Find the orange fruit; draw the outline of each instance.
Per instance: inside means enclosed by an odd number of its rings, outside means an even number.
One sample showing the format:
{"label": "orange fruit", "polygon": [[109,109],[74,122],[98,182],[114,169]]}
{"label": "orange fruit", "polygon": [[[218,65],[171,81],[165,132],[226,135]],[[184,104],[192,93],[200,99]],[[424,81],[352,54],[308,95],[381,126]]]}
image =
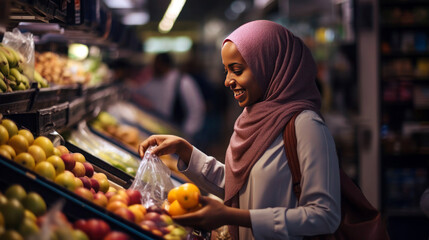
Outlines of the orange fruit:
{"label": "orange fruit", "polygon": [[46,160],[46,156],[45,152],[40,146],[36,145],[31,145],[27,150],[28,153],[32,155],[37,165],[37,163],[38,163]]}
{"label": "orange fruit", "polygon": [[26,152],[28,148],[28,142],[26,138],[24,136],[20,135],[14,135],[9,139],[8,144],[9,145],[15,150],[16,154],[23,153],[21,152]]}
{"label": "orange fruit", "polygon": [[172,202],[168,208],[168,211],[171,216],[175,216],[182,215],[188,212],[187,211],[187,210],[182,207],[180,203],[176,200]]}
{"label": "orange fruit", "polygon": [[5,145],[1,145],[0,148],[3,149],[7,150],[12,158],[12,159],[16,156],[16,152],[15,151],[10,145],[4,144]]}
{"label": "orange fruit", "polygon": [[127,206],[124,202],[120,201],[112,201],[114,202],[109,202],[106,207],[107,210],[113,212],[118,209],[123,207],[127,208]]}
{"label": "orange fruit", "polygon": [[9,134],[6,128],[2,125],[0,125],[0,145],[7,143],[7,142],[9,138]]}
{"label": "orange fruit", "polygon": [[172,189],[168,192],[168,194],[167,199],[170,204],[174,201],[177,200],[177,196],[176,195],[179,188],[180,187],[176,187]]}
{"label": "orange fruit", "polygon": [[178,202],[183,208],[188,209],[194,208],[198,206],[199,202],[199,195],[201,194],[199,189],[195,184],[191,183],[186,183],[179,186],[177,191],[176,193],[176,197]]}
{"label": "orange fruit", "polygon": [[18,131],[18,134],[23,136],[27,139],[28,143],[28,145],[29,145],[33,144],[34,138],[33,134],[31,133],[32,132],[26,129],[22,129]]}
{"label": "orange fruit", "polygon": [[44,136],[40,136],[36,138],[33,143],[34,145],[38,145],[39,146],[45,151],[46,157],[51,157],[49,156],[53,155],[54,149],[53,151],[54,147],[52,141],[48,138]]}
{"label": "orange fruit", "polygon": [[26,152],[21,152],[23,153],[18,154],[14,159],[15,162],[21,165],[30,170],[33,170],[35,166],[35,161],[31,154],[30,154]]}
{"label": "orange fruit", "polygon": [[3,125],[7,130],[10,138],[15,135],[18,134],[18,128],[16,124],[12,120],[8,119],[4,119],[1,121],[1,125]]}

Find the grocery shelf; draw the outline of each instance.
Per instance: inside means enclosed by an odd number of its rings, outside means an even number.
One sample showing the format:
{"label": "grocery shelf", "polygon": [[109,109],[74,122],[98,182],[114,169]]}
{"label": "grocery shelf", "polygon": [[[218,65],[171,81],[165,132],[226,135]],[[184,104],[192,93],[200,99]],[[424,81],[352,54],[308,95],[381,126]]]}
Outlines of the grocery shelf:
{"label": "grocery shelf", "polygon": [[0,188],[1,186],[3,191],[6,187],[15,183],[19,183],[29,190],[38,192],[45,200],[48,206],[50,206],[63,198],[65,204],[62,210],[71,221],[79,219],[99,218],[107,222],[111,228],[124,232],[134,239],[163,239],[144,230],[139,226],[131,222],[122,219],[118,216],[68,190],[44,178],[39,176],[35,173],[26,169],[12,161],[5,159],[0,156]]}
{"label": "grocery shelf", "polygon": [[20,113],[28,111],[32,103],[35,93],[36,89],[30,89],[26,90],[13,92],[1,93],[0,96],[0,113],[5,114],[16,113]]}
{"label": "grocery shelf", "polygon": [[94,169],[96,172],[100,172],[105,173],[109,180],[110,180],[116,183],[122,187],[126,189],[129,188],[134,180],[134,177],[124,172],[104,161],[73,144],[67,141],[66,140],[65,145],[71,152],[79,152],[83,154],[88,162],[89,162],[94,165]]}

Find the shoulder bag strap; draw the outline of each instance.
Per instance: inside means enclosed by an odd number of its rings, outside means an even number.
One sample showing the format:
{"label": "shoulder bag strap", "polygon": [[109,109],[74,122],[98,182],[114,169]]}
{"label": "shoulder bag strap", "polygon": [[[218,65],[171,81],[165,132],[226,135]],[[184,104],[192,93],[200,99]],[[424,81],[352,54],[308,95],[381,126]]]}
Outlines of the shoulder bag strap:
{"label": "shoulder bag strap", "polygon": [[297,153],[297,141],[295,131],[295,120],[297,116],[302,112],[300,111],[295,113],[286,126],[284,131],[283,136],[285,151],[292,177],[293,190],[299,202],[301,192],[301,188],[300,184],[301,180],[301,173],[300,166]]}

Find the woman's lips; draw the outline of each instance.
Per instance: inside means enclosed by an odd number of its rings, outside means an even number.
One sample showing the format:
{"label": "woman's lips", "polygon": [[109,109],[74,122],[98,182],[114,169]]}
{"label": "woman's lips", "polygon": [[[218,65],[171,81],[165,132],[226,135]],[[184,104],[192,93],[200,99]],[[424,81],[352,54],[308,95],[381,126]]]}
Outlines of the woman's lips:
{"label": "woman's lips", "polygon": [[234,92],[234,97],[236,100],[240,100],[240,97],[241,99],[244,95],[245,91],[241,89],[237,90],[232,91]]}

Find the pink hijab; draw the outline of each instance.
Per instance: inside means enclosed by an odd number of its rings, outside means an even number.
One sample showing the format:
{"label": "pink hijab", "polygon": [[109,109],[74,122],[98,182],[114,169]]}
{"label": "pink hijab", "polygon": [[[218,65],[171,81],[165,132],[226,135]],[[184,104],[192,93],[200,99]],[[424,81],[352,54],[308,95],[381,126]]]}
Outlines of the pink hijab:
{"label": "pink hijab", "polygon": [[272,143],[284,129],[288,121],[296,111],[308,109],[319,113],[321,102],[321,97],[316,85],[316,65],[309,50],[302,41],[281,25],[267,20],[257,20],[242,25],[228,36],[223,42],[230,41],[237,45],[238,50],[254,74],[265,94],[261,101],[245,108],[235,122],[234,129],[225,157],[226,170],[225,183],[225,204],[234,207],[238,207],[238,192],[246,181],[253,166]]}

